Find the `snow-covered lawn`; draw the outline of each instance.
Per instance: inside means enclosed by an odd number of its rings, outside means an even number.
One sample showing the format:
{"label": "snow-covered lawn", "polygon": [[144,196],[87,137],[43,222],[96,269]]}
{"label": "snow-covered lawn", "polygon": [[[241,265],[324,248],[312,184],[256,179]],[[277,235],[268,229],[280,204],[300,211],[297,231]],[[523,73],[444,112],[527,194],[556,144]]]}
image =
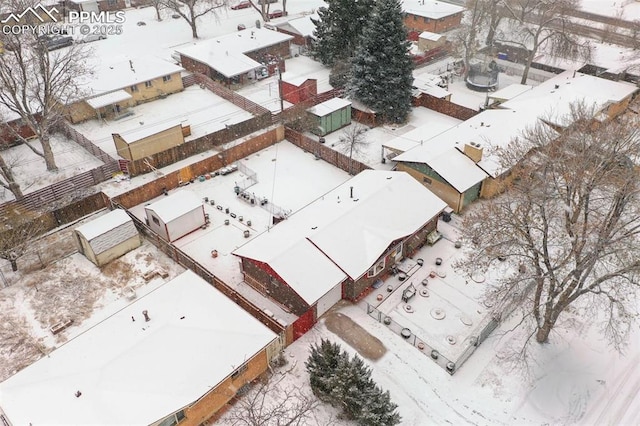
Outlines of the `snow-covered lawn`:
{"label": "snow-covered lawn", "polygon": [[91,120],[75,125],[76,129],[106,152],[115,157],[117,154],[111,133],[118,133],[126,137],[127,133],[142,129],[158,127],[158,131],[163,130],[163,123],[173,124],[180,121],[191,126],[191,135],[185,138],[186,142],[225,128],[225,125],[230,125],[244,121],[253,116],[249,113],[209,91],[201,88],[197,85],[193,85],[178,93],[171,94],[165,98],[141,104],[130,108],[134,115],[120,120],[108,121]]}
{"label": "snow-covered lawn", "polygon": [[606,16],[615,17],[619,17],[628,21],[632,21],[640,18],[640,3],[634,0],[580,0],[580,8],[585,11]]}
{"label": "snow-covered lawn", "polygon": [[[13,374],[129,303],[121,293],[122,289],[127,286],[133,288],[140,294],[148,291],[156,285],[171,279],[184,270],[152,245],[145,241],[142,246],[113,261],[100,269],[76,251],[72,233],[77,223],[52,233],[33,243],[27,253],[18,260],[19,271],[12,272],[7,261],[0,261],[0,274],[3,279],[0,283],[9,285],[0,289],[0,309],[3,313],[3,324],[0,328],[0,382]],[[59,334],[53,335],[49,328],[56,323],[73,319],[73,325]],[[147,283],[142,276],[147,272],[161,269],[169,274],[165,280],[157,276]],[[82,220],[85,222],[101,215],[103,211]]]}
{"label": "snow-covered lawn", "polygon": [[[36,154],[24,144],[19,145],[0,152],[5,162],[11,166],[15,179],[19,183],[24,194],[34,191],[100,166],[104,164],[94,157],[82,147],[64,136],[58,133],[51,135],[50,141],[58,170],[54,172],[47,171],[44,159]],[[12,194],[7,190],[0,188],[0,204],[14,199]],[[42,149],[39,140],[35,139],[29,143],[41,153]]]}

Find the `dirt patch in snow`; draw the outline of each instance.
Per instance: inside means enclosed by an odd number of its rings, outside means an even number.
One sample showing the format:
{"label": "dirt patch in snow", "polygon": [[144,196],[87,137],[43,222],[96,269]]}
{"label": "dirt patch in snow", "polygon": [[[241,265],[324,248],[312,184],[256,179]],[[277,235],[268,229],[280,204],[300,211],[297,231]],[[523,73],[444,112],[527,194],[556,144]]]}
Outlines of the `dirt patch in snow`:
{"label": "dirt patch in snow", "polygon": [[339,337],[352,347],[363,357],[370,360],[378,360],[386,353],[387,349],[379,339],[372,335],[346,315],[338,312],[331,312],[325,316],[325,324],[328,329]]}

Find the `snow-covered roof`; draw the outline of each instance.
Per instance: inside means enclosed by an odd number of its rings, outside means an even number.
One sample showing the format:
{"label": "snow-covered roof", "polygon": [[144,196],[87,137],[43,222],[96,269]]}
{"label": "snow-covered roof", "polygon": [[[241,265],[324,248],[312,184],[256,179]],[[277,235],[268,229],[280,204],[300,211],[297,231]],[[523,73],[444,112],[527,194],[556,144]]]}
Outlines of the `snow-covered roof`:
{"label": "snow-covered roof", "polygon": [[120,137],[128,144],[134,143],[140,140],[175,127],[180,126],[182,127],[182,122],[174,119],[151,125],[145,126],[135,129],[130,130],[119,134]]}
{"label": "snow-covered roof", "polygon": [[290,31],[305,37],[312,37],[315,30],[315,24],[310,20],[313,19],[318,20],[319,16],[317,14],[309,15],[287,21],[276,25],[276,27],[281,28],[288,30],[294,30]]}
{"label": "snow-covered roof", "polygon": [[494,99],[504,101],[512,99],[517,96],[518,96],[527,91],[532,89],[532,86],[523,84],[512,84],[506,87],[489,94],[488,95],[489,99]]}
{"label": "snow-covered roof", "polygon": [[180,54],[207,65],[226,77],[231,77],[246,73],[263,65],[247,56],[245,54],[262,49],[293,39],[293,36],[262,28],[254,28],[243,31],[239,31],[197,43],[191,46],[175,49]]}
{"label": "snow-covered roof", "polygon": [[635,92],[637,87],[629,83],[612,81],[575,72],[564,72],[517,96],[501,104],[501,109],[487,110],[430,139],[426,140],[420,145],[395,157],[394,161],[416,162],[429,164],[435,157],[451,147],[457,147],[462,150],[466,143],[475,142],[483,145],[483,159],[476,165],[495,178],[504,171],[495,155],[495,148],[506,147],[512,139],[521,135],[524,131],[533,127],[542,119],[566,127],[572,103],[581,101],[595,106],[598,111],[613,102],[620,102]]}
{"label": "snow-covered roof", "polygon": [[488,174],[478,167],[475,164],[467,155],[455,148],[452,148],[429,160],[428,165],[451,185],[460,193],[464,192],[487,178]]}
{"label": "snow-covered roof", "polygon": [[[265,348],[277,335],[193,272],[187,271],[134,302],[0,384],[0,404],[10,422],[15,425],[41,424],[58,425],[134,425],[151,424],[198,400],[227,377],[238,367]],[[146,309],[151,321],[145,322],[142,313]]]}
{"label": "snow-covered roof", "polygon": [[[402,172],[365,170],[286,219],[269,231],[260,235],[234,252],[238,256],[250,258],[267,263],[282,277],[290,274],[302,274],[300,255],[294,252],[302,240],[308,240],[319,253],[305,255],[308,264],[322,256],[330,259],[334,266],[327,263],[324,267],[338,278],[336,266],[353,279],[357,279],[367,271],[393,241],[410,235],[421,228],[443,210],[446,204],[407,173]],[[313,285],[306,281],[301,281],[297,288],[290,284],[298,294],[309,290],[301,286]],[[297,262],[285,260],[288,252]],[[335,283],[325,282],[326,290]],[[314,282],[322,278],[313,276]],[[309,280],[312,274],[306,274]]]}
{"label": "snow-covered roof", "polygon": [[97,109],[106,106],[115,104],[132,98],[130,94],[124,90],[122,89],[111,92],[88,99],[86,101],[92,108]]}
{"label": "snow-covered roof", "polygon": [[145,207],[145,210],[150,210],[154,212],[166,225],[173,220],[202,206],[202,199],[193,192],[186,190],[180,190],[161,199]]}
{"label": "snow-covered roof", "polygon": [[427,31],[425,31],[419,34],[419,38],[422,39],[433,41],[438,41],[442,38],[445,37],[444,35]]}
{"label": "snow-covered roof", "polygon": [[308,109],[307,111],[319,117],[323,117],[341,109],[351,105],[351,101],[339,98],[333,98],[326,101],[316,105]]}
{"label": "snow-covered roof", "polygon": [[[133,222],[129,215],[122,209],[116,209],[76,228],[75,231],[83,235],[86,240],[90,241],[122,225],[129,223],[133,224]],[[134,226],[133,230],[137,233]]]}
{"label": "snow-covered roof", "polygon": [[85,92],[84,98],[100,95],[122,89],[161,77],[181,72],[184,69],[171,62],[156,58],[157,57],[147,56],[121,62],[96,66],[94,72],[81,78],[79,83]]}
{"label": "snow-covered roof", "polygon": [[418,92],[427,94],[434,97],[441,99],[445,98],[452,93],[443,88],[437,85],[441,80],[440,76],[431,75],[427,74],[422,74],[414,78],[413,85]]}
{"label": "snow-covered roof", "polygon": [[463,12],[466,8],[442,1],[428,0],[403,0],[402,6],[405,13],[425,17],[432,19],[440,19]]}

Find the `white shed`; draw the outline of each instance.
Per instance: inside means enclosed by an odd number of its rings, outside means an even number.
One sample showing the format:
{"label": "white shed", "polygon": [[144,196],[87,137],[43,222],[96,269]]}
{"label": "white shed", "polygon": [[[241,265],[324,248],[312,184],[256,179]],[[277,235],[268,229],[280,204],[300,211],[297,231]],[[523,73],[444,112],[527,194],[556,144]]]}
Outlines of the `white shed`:
{"label": "white shed", "polygon": [[116,209],[75,229],[75,235],[79,250],[84,256],[98,266],[102,266],[132,250],[140,246],[142,242],[141,238],[132,220],[124,210]]}
{"label": "white shed", "polygon": [[145,207],[146,219],[147,223],[152,230],[168,241],[172,242],[197,229],[203,226],[206,222],[204,208],[202,200],[194,192],[183,190],[174,193]]}

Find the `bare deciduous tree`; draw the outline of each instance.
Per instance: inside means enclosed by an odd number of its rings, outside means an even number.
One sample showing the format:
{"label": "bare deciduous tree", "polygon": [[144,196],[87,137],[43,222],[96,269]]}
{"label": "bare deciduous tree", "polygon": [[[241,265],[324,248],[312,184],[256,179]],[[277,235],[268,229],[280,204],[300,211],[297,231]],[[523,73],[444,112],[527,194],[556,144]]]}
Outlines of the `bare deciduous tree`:
{"label": "bare deciduous tree", "polygon": [[573,107],[570,121],[576,123],[561,134],[542,123],[513,141],[501,154],[505,167],[517,166],[512,169],[513,183],[503,196],[478,204],[465,218],[466,232],[474,250],[461,265],[467,272],[492,269],[501,264],[500,270],[514,271],[494,275],[488,295],[489,299],[521,303],[524,314],[523,324],[530,326],[529,340],[535,336],[537,342],[546,343],[554,327],[562,324],[570,307],[595,321],[601,321],[601,331],[618,350],[624,346],[627,333],[637,311],[636,289],[640,280],[640,182],[636,163],[640,149],[640,133],[636,126],[620,121],[594,124],[593,111],[582,104]]}
{"label": "bare deciduous tree", "polygon": [[468,11],[464,16],[464,20],[459,28],[452,32],[453,44],[456,49],[458,54],[464,59],[465,71],[469,69],[470,60],[476,55],[479,48],[479,32],[486,21],[487,14],[486,5],[487,1],[496,1],[494,0],[468,0],[465,5]]}
{"label": "bare deciduous tree", "polygon": [[217,17],[216,11],[227,6],[226,0],[161,0],[162,7],[165,7],[181,17],[188,23],[191,29],[193,38],[199,38],[197,30],[197,20],[201,17],[210,13],[213,13]]}
{"label": "bare deciduous tree", "polygon": [[151,0],[151,5],[153,6],[156,13],[156,20],[158,21],[162,21],[162,13],[161,13],[164,6],[163,4],[163,0]]}
{"label": "bare deciduous tree", "polygon": [[320,403],[311,393],[292,385],[285,385],[281,383],[284,376],[277,374],[260,380],[246,394],[239,398],[232,411],[227,415],[227,419],[234,425],[251,426],[299,426],[309,424],[313,412]]}
{"label": "bare deciduous tree", "polygon": [[526,84],[531,65],[540,48],[552,56],[568,59],[588,60],[591,55],[591,47],[588,41],[584,41],[569,31],[570,26],[571,12],[578,9],[578,2],[574,0],[548,0],[542,1],[520,0],[502,0],[500,7],[501,12],[506,19],[502,19],[504,30],[500,35],[496,34],[495,40],[498,41],[516,44],[529,51],[522,78],[521,84]]}
{"label": "bare deciduous tree", "polygon": [[28,34],[19,35],[3,35],[1,41],[9,47],[2,56],[0,63],[0,104],[14,114],[20,117],[21,121],[33,131],[42,146],[40,150],[11,125],[7,127],[16,137],[45,161],[47,170],[54,172],[57,168],[50,140],[51,132],[59,121],[63,118],[65,105],[78,98],[82,91],[78,82],[80,77],[88,73],[87,60],[91,51],[76,45],[62,50],[48,51],[45,41]]}
{"label": "bare deciduous tree", "polygon": [[350,167],[350,174],[353,174],[353,156],[363,154],[369,144],[369,142],[366,137],[366,133],[368,128],[358,123],[353,123],[344,130],[343,129],[336,147],[344,153],[349,155]]}
{"label": "bare deciduous tree", "polygon": [[44,232],[44,223],[32,212],[25,211],[17,207],[13,209],[5,209],[5,216],[1,218],[3,224],[0,228],[0,258],[9,261],[14,272],[18,270],[17,260],[25,253],[29,246],[35,238]]}
{"label": "bare deciduous tree", "polygon": [[0,151],[0,186],[10,191],[14,196],[18,200],[24,196],[21,188],[14,175],[12,170],[13,164],[6,161]]}

